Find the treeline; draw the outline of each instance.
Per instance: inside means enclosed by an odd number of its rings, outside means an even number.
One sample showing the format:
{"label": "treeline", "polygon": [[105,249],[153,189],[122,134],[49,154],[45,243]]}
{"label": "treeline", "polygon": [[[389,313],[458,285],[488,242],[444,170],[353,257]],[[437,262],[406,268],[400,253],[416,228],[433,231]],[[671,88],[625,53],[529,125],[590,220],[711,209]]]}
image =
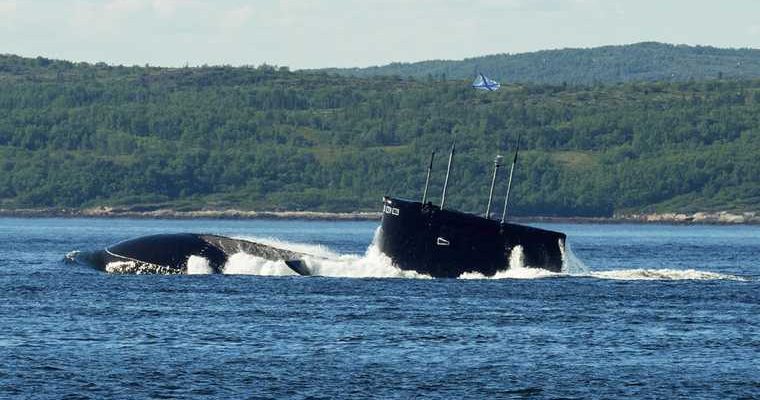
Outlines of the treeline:
{"label": "treeline", "polygon": [[436,60],[411,63],[394,63],[382,66],[363,68],[336,68],[324,70],[339,75],[363,77],[378,76],[394,76],[421,78],[432,77],[438,79],[473,79],[479,71],[496,79],[509,82],[583,85],[640,81],[681,81],[732,78],[750,79],[760,77],[760,49],[724,49],[705,46],[674,45],[654,42],[645,42],[630,45],[608,46],[584,49],[571,49],[549,50],[517,54],[500,54],[457,60]]}
{"label": "treeline", "polygon": [[[0,207],[87,207],[104,205],[167,206],[183,209],[234,207],[264,210],[376,210],[383,194],[420,198],[429,152],[438,150],[431,192],[435,201],[442,187],[447,150],[454,139],[458,150],[447,205],[479,213],[484,211],[493,157],[498,152],[509,158],[519,135],[522,149],[513,200],[516,213],[525,215],[608,216],[615,212],[648,211],[756,210],[760,200],[760,81],[721,81],[575,86],[531,84],[505,86],[499,92],[481,93],[470,89],[467,81],[410,80],[391,77],[345,78],[324,73],[294,72],[269,66],[180,68],[172,69],[81,64],[50,60],[0,56]],[[506,189],[505,172],[496,188],[500,197]]]}

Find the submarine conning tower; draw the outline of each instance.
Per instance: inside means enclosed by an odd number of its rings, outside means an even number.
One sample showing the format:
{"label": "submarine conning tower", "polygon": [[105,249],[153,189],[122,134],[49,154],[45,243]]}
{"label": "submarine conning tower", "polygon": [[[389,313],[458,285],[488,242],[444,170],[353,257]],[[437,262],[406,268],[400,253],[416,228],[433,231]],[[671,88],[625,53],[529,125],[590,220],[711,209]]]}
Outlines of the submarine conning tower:
{"label": "submarine conning tower", "polygon": [[440,205],[435,205],[427,199],[435,152],[431,156],[421,202],[387,196],[383,198],[381,230],[378,245],[381,251],[389,257],[398,268],[412,270],[435,277],[455,278],[464,273],[475,272],[488,276],[507,269],[512,252],[519,246],[526,266],[560,272],[562,268],[562,256],[566,234],[523,225],[510,223],[506,221],[512,180],[519,150],[519,138],[511,167],[501,220],[490,219],[494,188],[502,159],[500,155],[495,158],[485,217],[444,208],[455,154],[455,143],[451,146]]}

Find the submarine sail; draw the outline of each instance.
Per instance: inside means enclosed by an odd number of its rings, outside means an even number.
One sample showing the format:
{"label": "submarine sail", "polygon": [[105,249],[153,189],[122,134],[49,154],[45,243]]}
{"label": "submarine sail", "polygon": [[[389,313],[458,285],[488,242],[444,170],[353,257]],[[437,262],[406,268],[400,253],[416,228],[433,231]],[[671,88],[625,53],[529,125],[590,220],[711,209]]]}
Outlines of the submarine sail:
{"label": "submarine sail", "polygon": [[562,251],[566,238],[566,234],[513,223],[506,223],[452,210],[444,209],[430,203],[424,203],[384,196],[381,228],[378,243],[379,249],[390,258],[397,267],[436,277],[455,278],[466,272],[477,272],[489,277],[509,267],[509,257],[513,249],[518,246],[522,247],[526,265],[555,272],[562,272]]}
{"label": "submarine sail", "polygon": [[502,156],[495,158],[485,217],[444,208],[454,152],[452,144],[440,207],[426,201],[432,163],[429,167],[422,203],[388,196],[383,197],[381,226],[378,243],[380,251],[387,255],[397,267],[436,277],[455,278],[465,273],[475,272],[490,276],[509,268],[510,253],[518,246],[522,248],[525,264],[534,268],[540,268],[555,272],[562,272],[562,258],[566,237],[563,233],[507,222],[507,216],[512,180],[518,159],[519,135],[509,176],[508,185],[501,221],[491,219],[491,205],[494,188]]}

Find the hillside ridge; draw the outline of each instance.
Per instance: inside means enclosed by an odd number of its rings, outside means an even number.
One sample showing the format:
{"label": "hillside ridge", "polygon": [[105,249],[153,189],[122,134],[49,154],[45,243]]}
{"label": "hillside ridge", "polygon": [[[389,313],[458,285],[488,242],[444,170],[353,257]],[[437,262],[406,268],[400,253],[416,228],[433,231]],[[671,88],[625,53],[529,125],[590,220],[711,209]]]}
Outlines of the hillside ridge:
{"label": "hillside ridge", "polygon": [[[271,66],[171,68],[114,66],[2,55],[0,69],[0,209],[123,207],[172,210],[227,209],[270,211],[375,211],[383,194],[419,199],[431,150],[438,151],[430,192],[434,202],[441,190],[447,149],[456,135],[458,153],[446,202],[454,208],[483,213],[495,153],[509,157],[519,135],[522,149],[512,194],[512,215],[605,217],[652,213],[755,212],[760,202],[760,162],[760,80],[721,79],[679,82],[640,82],[587,86],[505,83],[498,92],[482,93],[471,89],[467,81],[404,79],[396,77],[343,77],[321,72],[292,71]],[[503,196],[507,181],[503,173],[497,182],[496,197]]]}
{"label": "hillside ridge", "polygon": [[364,77],[373,76],[394,76],[421,78],[472,79],[479,71],[506,82],[560,84],[579,84],[616,83],[638,81],[680,81],[731,78],[760,78],[760,49],[743,49],[680,45],[655,42],[641,42],[627,45],[614,45],[586,48],[569,48],[510,54],[504,53],[467,58],[460,60],[432,60],[403,63],[396,62],[385,65],[362,68],[326,68],[320,70],[340,75]]}

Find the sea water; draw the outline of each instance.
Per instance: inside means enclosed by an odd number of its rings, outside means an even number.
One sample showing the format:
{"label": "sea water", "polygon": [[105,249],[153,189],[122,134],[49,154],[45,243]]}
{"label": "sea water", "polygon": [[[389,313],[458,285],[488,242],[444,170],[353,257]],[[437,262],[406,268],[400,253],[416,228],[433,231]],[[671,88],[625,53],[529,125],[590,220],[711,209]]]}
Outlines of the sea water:
{"label": "sea water", "polygon": [[[565,232],[570,244],[564,273],[552,274],[523,265],[519,253],[511,254],[510,269],[489,279],[472,273],[459,279],[428,279],[421,275],[397,270],[372,244],[377,222],[79,219],[1,219],[0,224],[0,398],[505,398],[760,398],[760,226],[731,226],[541,224],[537,226]],[[296,277],[282,264],[239,253],[230,259],[222,274],[212,275],[206,259],[197,256],[189,260],[187,275],[138,275],[101,272],[62,261],[69,251],[99,249],[129,237],[168,232],[204,232],[258,240],[310,254],[305,263],[318,277]]]}

